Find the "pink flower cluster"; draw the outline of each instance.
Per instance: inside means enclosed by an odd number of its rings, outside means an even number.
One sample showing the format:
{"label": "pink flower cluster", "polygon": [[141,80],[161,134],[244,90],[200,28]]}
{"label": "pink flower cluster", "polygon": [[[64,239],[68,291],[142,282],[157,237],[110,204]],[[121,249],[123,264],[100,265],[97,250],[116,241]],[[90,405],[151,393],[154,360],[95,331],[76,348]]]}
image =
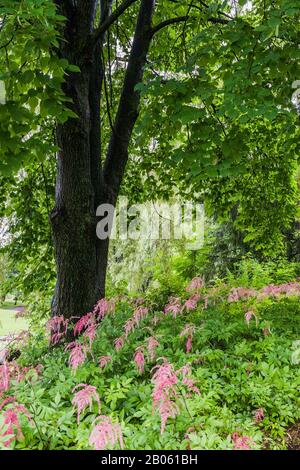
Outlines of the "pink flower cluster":
{"label": "pink flower cluster", "polygon": [[195,386],[194,381],[191,376],[191,369],[189,364],[187,364],[177,371],[177,374],[181,374],[182,376],[182,384],[186,386],[189,391],[197,394],[200,395],[200,391],[199,391],[198,387]]}
{"label": "pink flower cluster", "polygon": [[187,311],[194,310],[196,309],[199,301],[201,297],[202,296],[198,293],[194,293],[190,298],[185,301],[184,306],[185,307]]}
{"label": "pink flower cluster", "polygon": [[114,342],[114,346],[117,352],[124,346],[125,341],[126,337],[125,336],[121,336],[117,338],[116,338]]}
{"label": "pink flower cluster", "polygon": [[245,320],[248,326],[249,326],[251,318],[254,317],[256,321],[257,324],[258,322],[257,317],[253,309],[251,309],[245,313]]}
{"label": "pink flower cluster", "polygon": [[164,432],[167,421],[169,417],[174,418],[178,415],[179,409],[176,403],[176,398],[178,398],[178,392],[176,388],[178,380],[177,375],[172,365],[166,361],[162,365],[158,365],[153,368],[154,372],[152,380],[154,387],[152,398],[153,398],[153,409],[157,409],[161,418],[161,434]]}
{"label": "pink flower cluster", "polygon": [[9,362],[4,358],[4,362],[0,366],[0,398],[3,393],[8,391],[11,386],[11,381],[14,380],[19,383],[27,376],[30,374],[40,375],[42,365],[38,365],[35,367],[21,367],[14,361]]}
{"label": "pink flower cluster", "polygon": [[195,279],[194,277],[188,286],[187,285],[186,291],[189,292],[190,292],[201,289],[204,287],[204,279],[200,277],[195,277]]}
{"label": "pink flower cluster", "polygon": [[170,297],[167,305],[165,306],[164,311],[165,314],[172,313],[175,318],[179,312],[180,313],[182,311],[182,307],[180,298],[178,297]]}
{"label": "pink flower cluster", "polygon": [[[97,403],[99,415],[94,422],[94,426],[90,435],[89,444],[97,450],[104,450],[109,447],[115,447],[118,442],[121,448],[123,448],[123,440],[121,426],[117,423],[113,423],[110,417],[106,416],[100,415],[101,407],[101,402],[95,386],[84,384],[79,384],[72,390],[75,394],[72,401],[72,405],[77,411],[77,422],[79,425],[81,414],[87,407],[92,411],[93,400]],[[106,358],[110,356],[102,356]]]}
{"label": "pink flower cluster", "polygon": [[159,348],[159,342],[152,336],[146,339],[147,346],[147,350],[150,361],[151,361],[155,360],[156,356],[156,350],[158,346]]}
{"label": "pink flower cluster", "polygon": [[185,326],[181,333],[180,332],[180,337],[187,337],[186,346],[186,352],[188,355],[191,351],[192,347],[192,340],[195,329],[196,328],[192,325],[185,325]]}
{"label": "pink flower cluster", "polygon": [[228,302],[236,302],[240,300],[248,300],[248,299],[253,297],[257,297],[258,293],[255,289],[251,289],[242,287],[238,287],[236,288],[232,288],[229,294],[228,298]]}
{"label": "pink flower cluster", "polygon": [[113,312],[115,308],[115,302],[113,299],[109,300],[104,298],[98,301],[93,310],[93,312],[96,316],[99,322],[100,321],[106,316],[104,315],[106,315]]}
{"label": "pink flower cluster", "polygon": [[251,298],[257,298],[261,300],[268,297],[273,297],[277,298],[282,295],[293,296],[300,296],[300,283],[296,282],[291,282],[283,284],[279,285],[273,285],[273,284],[266,286],[259,290],[252,289],[243,287],[239,287],[231,289],[228,298],[228,302],[236,302],[240,300],[247,300]]}
{"label": "pink flower cluster", "polygon": [[255,410],[254,415],[254,421],[257,423],[261,422],[264,418],[264,412],[263,408],[258,408],[260,409]]}
{"label": "pink flower cluster", "polygon": [[232,435],[232,440],[234,445],[234,449],[237,450],[251,450],[251,446],[256,445],[254,441],[250,437],[246,436],[238,436],[240,435],[236,432],[235,431]]}
{"label": "pink flower cluster", "polygon": [[1,433],[0,436],[2,438],[8,437],[4,442],[5,447],[9,447],[11,443],[16,439],[20,440],[24,438],[22,431],[19,419],[19,414],[26,416],[30,423],[32,423],[32,419],[27,409],[22,405],[17,403],[13,397],[9,397],[3,401],[0,406],[0,411],[6,407],[2,414],[3,419],[4,418],[2,427],[0,430]]}
{"label": "pink flower cluster", "polygon": [[97,327],[96,323],[91,323],[88,327],[83,334],[83,337],[87,339],[89,344],[89,349],[91,352],[92,348],[92,345],[96,337]]}
{"label": "pink flower cluster", "polygon": [[265,286],[265,287],[261,289],[259,296],[261,298],[270,296],[277,297],[281,295],[293,296],[299,296],[300,294],[300,284],[297,282],[290,282],[285,284],[277,285],[273,285]]}
{"label": "pink flower cluster", "polygon": [[[187,365],[175,372],[173,365],[169,363],[165,358],[162,365],[158,365],[153,368],[154,373],[152,377],[152,382],[154,386],[152,397],[153,401],[153,409],[159,412],[161,420],[161,435],[164,431],[168,418],[175,418],[179,412],[179,407],[176,401],[179,396],[178,385],[186,386],[189,392],[200,393],[197,387],[196,388],[191,377],[189,377],[190,373],[190,367]],[[178,376],[182,375],[182,380],[179,381]]]}
{"label": "pink flower cluster", "polygon": [[82,335],[83,339],[87,341],[83,344],[77,341],[73,341],[67,346],[65,350],[70,350],[69,362],[69,366],[76,370],[78,366],[84,363],[88,351],[92,353],[92,346],[96,336],[98,324],[103,319],[106,314],[110,313],[114,310],[115,306],[114,300],[108,300],[104,298],[98,301],[92,312],[88,312],[77,321],[73,330],[74,336]]}
{"label": "pink flower cluster", "polygon": [[130,333],[134,331],[134,330],[147,315],[148,315],[149,311],[147,307],[142,306],[138,306],[134,311],[132,317],[127,320],[124,326],[124,335],[121,336],[114,341],[114,344],[116,351],[119,351],[124,345],[126,339]]}
{"label": "pink flower cluster", "polygon": [[145,359],[142,347],[138,347],[135,352],[134,359],[135,364],[137,369],[140,374],[143,374],[145,366]]}
{"label": "pink flower cluster", "polygon": [[64,316],[60,315],[61,316],[55,316],[48,320],[48,321],[46,325],[47,330],[50,332],[51,336],[50,341],[52,345],[58,344],[65,335],[66,335],[68,326],[68,319],[65,319]]}
{"label": "pink flower cluster", "polygon": [[96,387],[90,385],[84,384],[79,384],[72,390],[73,394],[76,390],[78,390],[75,395],[72,401],[73,408],[77,407],[77,421],[79,425],[80,420],[80,416],[82,412],[89,406],[91,412],[93,400],[95,400],[98,404],[98,409],[100,414],[101,404],[100,399],[96,389]]}
{"label": "pink flower cluster", "polygon": [[112,361],[112,356],[110,355],[106,355],[108,356],[102,356],[100,357],[98,363],[99,361],[99,365],[101,369],[104,369],[108,363]]}
{"label": "pink flower cluster", "polygon": [[84,363],[86,358],[87,353],[87,349],[85,345],[82,344],[77,341],[74,341],[68,344],[64,351],[66,351],[70,350],[69,361],[69,366],[75,371],[76,371],[78,367]]}
{"label": "pink flower cluster", "polygon": [[165,314],[172,313],[175,318],[180,313],[185,309],[188,311],[195,310],[197,307],[198,303],[201,298],[201,294],[199,293],[194,293],[182,304],[180,298],[176,297],[170,297],[167,305],[165,306],[164,311]]}
{"label": "pink flower cluster", "polygon": [[[140,374],[144,373],[145,365],[145,348],[142,344],[142,346],[137,347],[134,356],[134,361],[137,369]],[[152,336],[148,338],[147,338],[145,342],[146,342],[146,346],[149,360],[152,361],[156,358],[156,349],[159,345],[159,342]]]}
{"label": "pink flower cluster", "polygon": [[122,450],[124,447],[122,432],[121,427],[118,423],[113,423],[110,417],[101,415],[97,417],[94,423],[94,427],[91,433],[89,440],[90,445],[96,449],[94,450],[103,450],[115,447],[119,443]]}
{"label": "pink flower cluster", "polygon": [[0,365],[0,397],[2,393],[9,390],[10,386],[10,370],[8,362],[5,359],[2,365]]}
{"label": "pink flower cluster", "polygon": [[80,335],[82,332],[82,331],[86,329],[91,325],[95,323],[95,316],[91,311],[83,316],[76,322],[73,332],[74,332],[74,336]]}

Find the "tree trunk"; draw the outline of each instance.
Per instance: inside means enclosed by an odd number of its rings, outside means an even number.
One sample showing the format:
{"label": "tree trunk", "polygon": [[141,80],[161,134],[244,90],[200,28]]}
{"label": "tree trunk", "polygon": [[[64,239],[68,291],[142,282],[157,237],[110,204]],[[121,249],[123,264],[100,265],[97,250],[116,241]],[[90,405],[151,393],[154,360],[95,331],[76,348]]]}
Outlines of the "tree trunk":
{"label": "tree trunk", "polygon": [[[51,219],[57,267],[57,281],[52,306],[52,315],[63,315],[67,318],[74,316],[79,317],[90,311],[98,299],[105,296],[105,286],[109,241],[96,239],[96,209],[100,203],[116,203],[128,156],[128,146],[137,117],[140,98],[134,87],[141,81],[144,67],[151,40],[151,23],[155,0],[141,0],[132,48],[125,75],[123,88],[105,162],[102,170],[101,159],[101,137],[100,106],[103,71],[101,56],[104,35],[97,36],[96,44],[90,44],[97,1],[80,0],[75,2],[57,0],[57,4],[67,20],[59,52],[61,57],[67,59],[69,63],[79,66],[81,72],[68,74],[64,86],[64,92],[71,101],[70,108],[79,117],[70,119],[56,129],[57,143],[60,149],[57,156],[57,174],[55,207],[51,214]],[[101,1],[101,25],[110,14],[108,6],[113,2]]]}
{"label": "tree trunk", "polygon": [[51,217],[57,269],[57,281],[52,306],[52,315],[63,315],[67,317],[83,315],[93,307],[100,291],[104,294],[104,286],[98,287],[96,249],[96,222],[95,209],[100,199],[100,122],[101,62],[94,57],[99,50],[99,45],[92,50],[90,57],[85,47],[86,39],[92,31],[96,2],[80,2],[75,6],[70,2],[60,2],[61,12],[67,19],[59,54],[70,63],[79,66],[81,72],[67,74],[64,89],[66,96],[72,100],[71,109],[78,116],[57,127],[56,132],[57,143],[60,149],[57,156],[57,175],[55,205]]}

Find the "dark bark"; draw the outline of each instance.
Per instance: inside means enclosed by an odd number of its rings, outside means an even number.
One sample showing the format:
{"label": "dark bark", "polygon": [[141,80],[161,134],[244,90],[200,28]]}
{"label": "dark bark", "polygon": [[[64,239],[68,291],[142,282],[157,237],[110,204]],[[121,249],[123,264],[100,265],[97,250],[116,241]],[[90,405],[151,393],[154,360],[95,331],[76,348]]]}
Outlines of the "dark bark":
{"label": "dark bark", "polygon": [[85,56],[85,40],[92,30],[93,17],[95,10],[95,2],[81,1],[74,6],[74,2],[66,1],[61,4],[62,13],[67,19],[64,35],[64,39],[61,43],[60,55],[71,63],[80,66],[81,73],[73,73],[67,76],[64,86],[64,92],[72,101],[71,109],[77,114],[78,119],[70,119],[64,124],[57,127],[56,132],[57,142],[60,149],[57,158],[57,175],[55,207],[51,214],[57,269],[57,280],[52,309],[54,315],[62,314],[67,317],[88,311],[92,306],[95,300],[95,277],[96,267],[95,228],[95,191],[92,182],[91,151],[91,139],[92,126],[91,115],[95,120],[94,111],[90,105],[90,80],[94,67],[92,58]]}
{"label": "dark bark", "polygon": [[[134,125],[138,115],[139,93],[135,91],[135,87],[142,79],[143,71],[151,39],[151,22],[155,0],[141,0],[132,49],[125,75],[123,88],[107,155],[102,170],[101,161],[101,134],[100,109],[103,74],[103,66],[101,57],[105,28],[95,37],[93,27],[97,1],[86,0],[70,1],[58,1],[56,3],[67,20],[59,53],[71,63],[79,66],[82,73],[72,73],[66,77],[64,92],[72,101],[70,107],[77,115],[79,119],[71,119],[56,128],[57,143],[60,148],[57,158],[57,175],[55,207],[51,214],[57,269],[57,281],[52,307],[52,315],[80,316],[91,310],[96,301],[105,295],[105,282],[109,244],[108,240],[100,241],[96,236],[96,207],[102,203],[116,203],[128,156],[128,147]],[[101,24],[107,23],[110,14],[108,6],[110,2],[100,1],[102,7]]]}

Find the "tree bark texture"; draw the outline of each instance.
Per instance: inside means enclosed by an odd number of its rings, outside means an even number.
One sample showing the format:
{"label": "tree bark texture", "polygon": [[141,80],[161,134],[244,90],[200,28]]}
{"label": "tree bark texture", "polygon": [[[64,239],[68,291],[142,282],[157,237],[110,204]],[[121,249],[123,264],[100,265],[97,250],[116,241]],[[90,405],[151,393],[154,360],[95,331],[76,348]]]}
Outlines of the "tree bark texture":
{"label": "tree bark texture", "polygon": [[102,60],[102,50],[105,39],[104,31],[94,42],[95,32],[94,26],[97,8],[101,8],[100,26],[110,17],[112,1],[102,0],[98,1],[80,0],[57,0],[57,5],[62,15],[67,18],[60,45],[59,56],[80,67],[80,73],[69,73],[64,84],[64,92],[70,100],[70,108],[79,117],[70,119],[56,128],[56,139],[60,149],[57,156],[57,176],[55,206],[50,216],[52,227],[57,269],[57,282],[52,304],[52,314],[66,317],[81,316],[90,311],[98,299],[105,296],[105,282],[108,257],[109,240],[99,240],[96,235],[96,209],[100,203],[116,204],[128,157],[128,148],[134,125],[138,116],[140,97],[135,87],[142,79],[143,71],[151,41],[151,25],[155,2],[151,0],[140,0],[139,9],[133,42],[108,149],[106,155],[101,157],[101,126],[100,113],[104,68]]}

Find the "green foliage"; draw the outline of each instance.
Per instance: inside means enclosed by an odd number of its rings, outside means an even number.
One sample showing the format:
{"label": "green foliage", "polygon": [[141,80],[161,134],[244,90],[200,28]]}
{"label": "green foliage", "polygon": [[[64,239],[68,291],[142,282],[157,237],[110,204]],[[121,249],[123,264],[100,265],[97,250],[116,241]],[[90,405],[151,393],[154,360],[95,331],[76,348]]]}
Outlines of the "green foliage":
{"label": "green foliage", "polygon": [[49,128],[53,127],[56,122],[63,122],[73,115],[66,105],[66,99],[61,89],[65,73],[75,72],[67,62],[58,58],[55,54],[58,44],[58,29],[65,19],[56,13],[55,3],[47,0],[6,1],[1,2],[0,13],[1,23],[0,62],[0,79],[5,83],[5,102],[0,105],[0,129],[1,151],[0,174],[8,175],[14,173],[22,166],[33,160],[43,161],[46,155],[53,154],[56,148]]}
{"label": "green foliage", "polygon": [[[107,315],[101,323],[89,359],[74,372],[67,365],[67,353],[59,348],[49,349],[40,337],[33,338],[28,346],[23,349],[19,364],[24,366],[42,364],[41,375],[31,372],[19,383],[13,383],[13,391],[18,401],[26,406],[34,420],[32,424],[24,419],[22,425],[24,440],[16,441],[14,447],[20,449],[86,449],[93,422],[97,415],[97,405],[86,411],[78,426],[76,422],[76,414],[72,407],[72,390],[78,383],[87,383],[96,387],[101,400],[101,413],[110,416],[121,423],[126,449],[133,449],[202,449],[233,449],[232,433],[236,432],[251,438],[254,448],[282,449],[286,447],[286,430],[293,423],[300,419],[298,390],[300,382],[299,364],[292,357],[300,326],[299,300],[290,296],[280,299],[269,298],[255,303],[257,321],[251,320],[248,325],[244,317],[247,301],[228,303],[226,298],[231,286],[237,283],[232,278],[229,284],[202,290],[203,298],[209,296],[208,308],[201,300],[196,310],[178,314],[175,322],[172,315],[153,310],[128,337],[122,349],[118,353],[113,346],[114,340],[122,334],[125,321],[132,316],[133,308],[130,300],[125,299],[118,303],[114,314]],[[159,343],[156,353],[157,358],[165,357],[177,369],[187,364],[191,364],[194,383],[200,390],[200,395],[193,393],[184,398],[178,398],[179,414],[175,419],[169,418],[165,432],[160,435],[160,418],[157,412],[153,413],[151,404],[153,387],[151,383],[152,368],[160,359],[152,360],[145,351],[146,363],[145,371],[142,375],[135,369],[134,352],[137,347],[144,346],[148,337],[153,335]],[[264,279],[290,280],[294,273],[279,268],[275,276],[275,266],[266,266]],[[186,354],[186,338],[179,335],[187,324],[194,327],[191,353]],[[252,285],[258,288],[261,284],[258,274],[259,267],[248,261],[247,272],[252,272]],[[112,360],[102,371],[97,363],[99,356],[112,355]],[[254,420],[255,410],[264,409],[264,418],[258,422]],[[244,263],[241,269],[245,273],[246,268]]]}
{"label": "green foliage", "polygon": [[296,280],[300,274],[300,267],[299,263],[291,263],[282,258],[275,261],[269,261],[262,263],[260,263],[256,260],[250,257],[245,257],[236,267],[234,272],[227,272],[227,278],[230,284],[235,287],[240,286],[259,289],[266,285],[273,284],[282,284]]}
{"label": "green foliage", "polygon": [[50,302],[55,283],[55,268],[51,233],[49,223],[49,214],[53,205],[54,195],[55,161],[51,158],[46,158],[44,162],[34,163],[25,166],[22,172],[14,176],[0,178],[3,190],[3,197],[0,201],[0,215],[5,216],[9,233],[8,243],[2,248],[3,254],[7,262],[7,275],[2,287],[6,293],[20,292],[19,300],[27,303],[28,309],[32,314],[30,319],[38,322],[38,316],[43,319],[43,312],[48,314]]}
{"label": "green foliage", "polygon": [[[299,117],[292,101],[292,83],[300,76],[299,61],[299,9],[296,1],[280,0],[281,1],[251,2],[251,9],[241,10],[237,17],[224,26],[208,23],[200,24],[197,32],[192,28],[183,28],[184,45],[182,49],[178,37],[171,55],[172,73],[160,71],[153,78],[150,67],[148,82],[139,86],[145,98],[139,130],[138,142],[142,148],[141,169],[147,179],[144,184],[151,193],[158,191],[165,196],[176,186],[176,190],[189,197],[200,192],[205,198],[207,211],[226,222],[235,211],[234,226],[244,235],[244,241],[251,249],[267,256],[284,253],[284,233],[291,225],[296,214],[298,194],[294,177],[299,151],[297,143],[299,139]],[[149,133],[155,141],[155,150],[149,149]],[[222,2],[222,8],[227,6],[229,2]]]}

